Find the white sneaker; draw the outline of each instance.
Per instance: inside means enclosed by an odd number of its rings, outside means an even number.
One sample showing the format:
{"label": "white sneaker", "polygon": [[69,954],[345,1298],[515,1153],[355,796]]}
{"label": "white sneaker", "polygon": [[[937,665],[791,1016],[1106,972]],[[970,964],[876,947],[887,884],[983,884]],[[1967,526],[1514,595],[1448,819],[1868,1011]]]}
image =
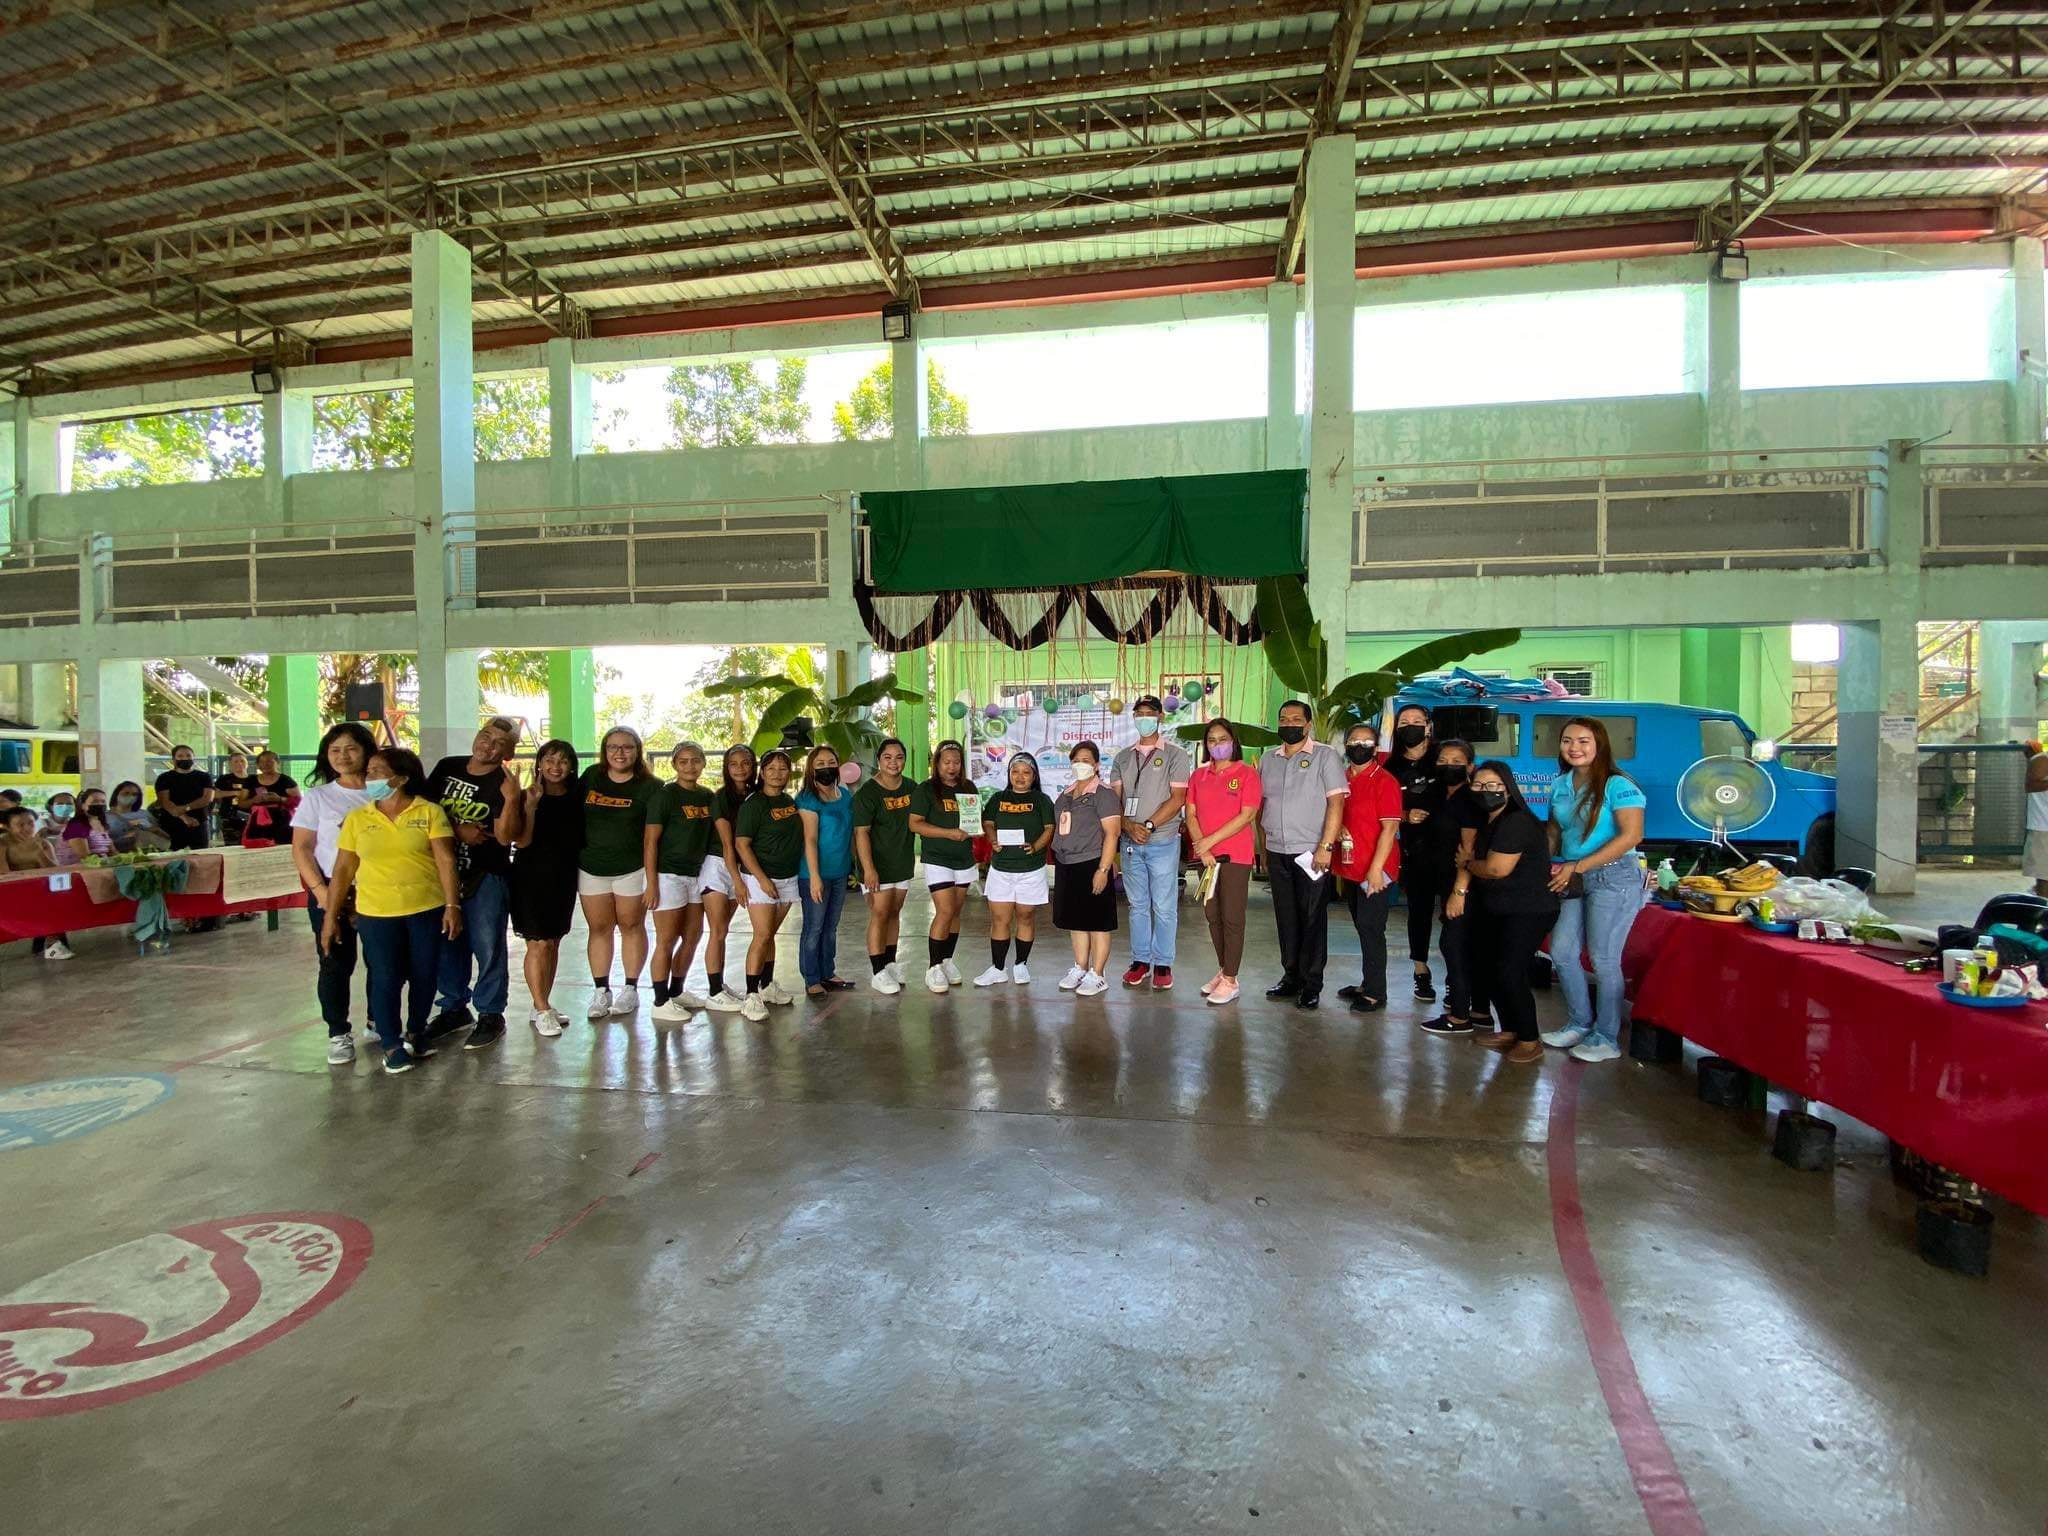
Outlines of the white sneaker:
{"label": "white sneaker", "polygon": [[1539,1037],[1544,1046],[1564,1050],[1569,1050],[1579,1045],[1589,1037],[1591,1031],[1577,1026],[1569,1026],[1564,1029],[1540,1033]]}
{"label": "white sneaker", "polygon": [[935,965],[928,969],[925,976],[925,984],[930,992],[942,994],[948,991],[949,984],[943,967]]}
{"label": "white sneaker", "polygon": [[768,1008],[759,991],[746,995],[741,1010],[742,1016],[750,1021],[759,1022],[768,1018]]}
{"label": "white sneaker", "polygon": [[637,1012],[639,997],[637,986],[629,983],[612,993],[611,1013],[615,1015],[629,1015]]}
{"label": "white sneaker", "polygon": [[352,1063],[355,1058],[355,1047],[352,1035],[330,1036],[325,1059],[329,1065],[340,1065]]}
{"label": "white sneaker", "polygon": [[74,957],[74,952],[63,942],[59,940],[47,944],[42,954],[43,959],[52,961],[67,960]]}
{"label": "white sneaker", "polygon": [[670,998],[657,1006],[651,1011],[651,1018],[657,1022],[676,1023],[688,1022],[694,1011],[694,1005],[686,1004],[682,996],[678,995]]}
{"label": "white sneaker", "polygon": [[593,995],[586,1012],[587,1019],[594,1021],[601,1020],[609,1016],[613,1010],[612,1003],[612,995],[609,989],[598,989]]}
{"label": "white sneaker", "polygon": [[979,987],[988,987],[1010,980],[1008,969],[990,965],[974,979],[974,986]]}
{"label": "white sneaker", "polygon": [[741,997],[731,992],[729,988],[724,988],[707,1000],[705,1006],[711,1011],[731,1013],[744,1011],[744,1003]]}
{"label": "white sneaker", "polygon": [[759,993],[769,1005],[786,1007],[793,1005],[796,995],[782,987],[778,981],[770,981],[763,986]]}
{"label": "white sneaker", "polygon": [[1573,1059],[1589,1063],[1599,1063],[1618,1059],[1621,1054],[1618,1046],[1596,1037],[1571,1049],[1569,1053]]}
{"label": "white sneaker", "polygon": [[551,1008],[545,1011],[550,1014],[560,1029],[566,1029],[571,1022],[568,1016],[559,1009]]}
{"label": "white sneaker", "polygon": [[957,986],[962,983],[964,977],[950,957],[942,963],[943,972],[949,985]]}
{"label": "white sneaker", "polygon": [[884,971],[899,989],[905,985],[905,978],[899,962],[891,961],[885,966]]}
{"label": "white sneaker", "polygon": [[530,1012],[529,1021],[531,1026],[539,1035],[549,1038],[559,1037],[562,1033],[563,1023],[551,1009],[535,1009]]}
{"label": "white sneaker", "polygon": [[1011,967],[1011,979],[1014,984],[1021,985],[1027,985],[1032,979],[1026,963],[1018,962]]}
{"label": "white sneaker", "polygon": [[890,995],[898,994],[902,990],[900,982],[891,974],[893,967],[885,966],[882,970],[873,974],[870,980],[871,989],[881,994]]}
{"label": "white sneaker", "polygon": [[1083,966],[1075,965],[1069,968],[1059,981],[1058,985],[1060,990],[1071,991],[1079,987],[1089,973]]}
{"label": "white sneaker", "polygon": [[1105,978],[1091,971],[1085,973],[1082,982],[1075,988],[1076,996],[1095,996],[1109,989]]}

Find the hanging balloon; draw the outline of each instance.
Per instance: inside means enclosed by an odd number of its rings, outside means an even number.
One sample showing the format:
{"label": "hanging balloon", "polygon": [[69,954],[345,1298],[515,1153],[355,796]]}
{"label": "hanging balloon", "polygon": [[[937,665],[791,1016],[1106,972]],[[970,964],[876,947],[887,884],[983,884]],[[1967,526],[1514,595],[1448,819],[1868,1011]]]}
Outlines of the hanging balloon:
{"label": "hanging balloon", "polygon": [[841,785],[852,786],[858,783],[862,776],[862,767],[857,761],[847,761],[841,764],[840,773]]}
{"label": "hanging balloon", "polygon": [[1082,711],[1091,711],[1097,708],[1100,702],[1097,697],[1091,693],[1081,695],[1074,700],[1075,707]]}
{"label": "hanging balloon", "polygon": [[1057,714],[1061,707],[1060,701],[1055,697],[1048,697],[1043,703],[1043,710],[1049,715]]}
{"label": "hanging balloon", "polygon": [[1001,719],[1003,714],[1002,706],[992,702],[984,707],[984,716],[991,721]]}
{"label": "hanging balloon", "polygon": [[1108,712],[1112,715],[1120,715],[1123,711],[1125,706],[1123,700],[1116,698],[1111,698],[1107,704]]}
{"label": "hanging balloon", "polygon": [[1204,688],[1203,683],[1191,681],[1183,686],[1181,693],[1182,698],[1189,703],[1195,701],[1203,696]]}
{"label": "hanging balloon", "polygon": [[1001,711],[1001,719],[1006,723],[1013,723],[1018,717],[1018,711],[1012,707]]}
{"label": "hanging balloon", "polygon": [[968,705],[957,698],[948,705],[948,715],[955,720],[964,719],[968,713]]}

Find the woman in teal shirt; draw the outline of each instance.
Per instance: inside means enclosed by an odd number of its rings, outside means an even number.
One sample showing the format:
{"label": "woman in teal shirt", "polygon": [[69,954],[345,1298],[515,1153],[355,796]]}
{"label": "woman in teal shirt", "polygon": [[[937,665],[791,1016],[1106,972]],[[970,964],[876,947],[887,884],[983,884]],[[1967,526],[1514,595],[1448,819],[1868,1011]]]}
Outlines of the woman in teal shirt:
{"label": "woman in teal shirt", "polygon": [[[1564,900],[1551,939],[1551,953],[1569,1014],[1566,1028],[1541,1036],[1546,1045],[1567,1049],[1580,1061],[1601,1062],[1619,1058],[1618,1036],[1625,983],[1621,969],[1622,950],[1644,898],[1644,870],[1637,848],[1643,836],[1645,797],[1640,788],[1618,769],[1606,729],[1596,718],[1574,716],[1560,731],[1558,761],[1561,771],[1551,786],[1548,836],[1553,858],[1550,886]],[[1597,1014],[1589,997],[1581,949],[1591,960],[1598,991]]]}
{"label": "woman in teal shirt", "polygon": [[806,759],[803,787],[795,798],[803,831],[803,854],[797,883],[803,911],[798,966],[809,997],[821,997],[831,990],[850,990],[854,984],[836,976],[837,929],[852,868],[854,793],[842,784],[839,755],[829,746],[817,745]]}

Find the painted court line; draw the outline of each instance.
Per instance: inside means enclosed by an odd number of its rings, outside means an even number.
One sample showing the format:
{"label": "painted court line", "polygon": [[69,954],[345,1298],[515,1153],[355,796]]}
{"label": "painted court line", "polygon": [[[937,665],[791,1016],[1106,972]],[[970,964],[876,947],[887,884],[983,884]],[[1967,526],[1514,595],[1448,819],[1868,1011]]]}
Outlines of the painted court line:
{"label": "painted court line", "polygon": [[[581,1224],[585,1219],[609,1200],[609,1193],[596,1197],[566,1222],[533,1245],[525,1256],[528,1261],[538,1256]],[[638,1175],[653,1165],[662,1155],[658,1152],[650,1152],[642,1157],[624,1176],[629,1179]]]}
{"label": "painted court line", "polygon": [[1576,1117],[1583,1065],[1567,1065],[1551,1099],[1546,1152],[1553,1229],[1561,1263],[1569,1283],[1596,1374],[1652,1536],[1705,1536],[1705,1528],[1646,1397],[1592,1250],[1580,1194],[1576,1161]]}
{"label": "painted court line", "polygon": [[282,1038],[309,1027],[308,1022],[302,1022],[236,1042],[198,1056],[173,1063],[162,1069],[169,1073],[175,1073],[191,1067],[208,1063],[228,1055]]}

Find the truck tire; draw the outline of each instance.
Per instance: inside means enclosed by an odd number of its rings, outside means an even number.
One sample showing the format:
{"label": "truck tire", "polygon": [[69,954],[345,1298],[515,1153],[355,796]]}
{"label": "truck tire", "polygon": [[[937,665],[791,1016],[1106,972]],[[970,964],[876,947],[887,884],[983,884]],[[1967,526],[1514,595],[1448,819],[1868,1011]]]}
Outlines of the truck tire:
{"label": "truck tire", "polygon": [[1829,878],[1835,872],[1835,813],[1828,813],[1815,819],[1809,828],[1800,860],[1801,873],[1813,878]]}

